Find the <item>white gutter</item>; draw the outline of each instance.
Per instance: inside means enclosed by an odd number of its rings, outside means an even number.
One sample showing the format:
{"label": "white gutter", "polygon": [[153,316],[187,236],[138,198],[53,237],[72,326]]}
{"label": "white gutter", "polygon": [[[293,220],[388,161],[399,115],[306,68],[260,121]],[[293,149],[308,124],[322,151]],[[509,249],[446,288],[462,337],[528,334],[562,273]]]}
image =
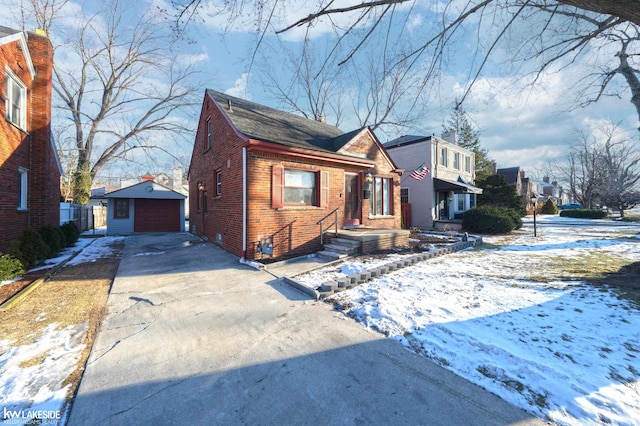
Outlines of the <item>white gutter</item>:
{"label": "white gutter", "polygon": [[247,182],[246,167],[247,163],[246,154],[246,147],[242,147],[242,217],[242,250],[243,258],[246,258],[247,242]]}

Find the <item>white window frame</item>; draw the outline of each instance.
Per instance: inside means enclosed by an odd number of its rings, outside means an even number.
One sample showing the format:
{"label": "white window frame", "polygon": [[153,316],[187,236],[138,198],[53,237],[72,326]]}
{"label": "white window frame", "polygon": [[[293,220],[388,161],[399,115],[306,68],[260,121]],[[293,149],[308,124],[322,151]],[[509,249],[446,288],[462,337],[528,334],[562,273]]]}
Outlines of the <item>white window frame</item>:
{"label": "white window frame", "polygon": [[[5,106],[6,112],[6,119],[13,124],[23,130],[26,130],[27,90],[26,86],[9,68],[5,68],[6,74],[6,84],[5,82],[6,94]],[[21,98],[16,101],[14,98],[14,86],[17,86]],[[17,112],[18,117],[15,116],[14,111],[14,105],[16,105],[18,111]]]}
{"label": "white window frame", "polygon": [[460,158],[461,154],[457,152],[454,152],[453,165],[453,166],[456,170],[460,170],[461,166]]}
{"label": "white window frame", "polygon": [[211,124],[211,117],[208,117],[206,121],[206,134],[207,132],[206,139],[206,145],[205,150],[207,150],[211,149],[212,143]]}
{"label": "white window frame", "polygon": [[18,200],[18,204],[17,209],[23,211],[28,209],[28,169],[20,167],[18,169],[19,177]]}
{"label": "white window frame", "polygon": [[222,196],[222,172],[219,170],[215,172],[216,194],[216,196]]}
{"label": "white window frame", "polygon": [[448,151],[446,147],[441,147],[440,150],[440,158],[441,164],[443,167],[447,167],[448,159]]}
{"label": "white window frame", "polygon": [[[318,190],[319,172],[292,168],[284,168],[284,204],[288,206],[320,206],[319,192]],[[308,197],[300,197],[301,190],[304,193],[309,193]],[[296,176],[302,177],[302,180],[296,179]],[[293,199],[297,200],[296,202],[290,201]]]}
{"label": "white window frame", "polygon": [[471,172],[471,156],[465,156],[465,172]]}
{"label": "white window frame", "polygon": [[393,182],[391,178],[381,177],[374,177],[373,186],[370,199],[370,216],[389,216],[393,215]]}

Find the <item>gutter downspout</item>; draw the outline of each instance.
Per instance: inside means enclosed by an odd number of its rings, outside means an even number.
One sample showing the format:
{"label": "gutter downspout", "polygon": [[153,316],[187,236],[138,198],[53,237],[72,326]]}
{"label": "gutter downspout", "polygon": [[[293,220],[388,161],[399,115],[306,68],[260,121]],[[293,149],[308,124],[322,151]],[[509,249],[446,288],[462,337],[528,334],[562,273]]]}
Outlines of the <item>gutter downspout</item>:
{"label": "gutter downspout", "polygon": [[246,147],[243,147],[242,150],[242,255],[243,259],[246,259],[247,241],[247,175],[246,168],[247,162],[246,153],[247,155]]}

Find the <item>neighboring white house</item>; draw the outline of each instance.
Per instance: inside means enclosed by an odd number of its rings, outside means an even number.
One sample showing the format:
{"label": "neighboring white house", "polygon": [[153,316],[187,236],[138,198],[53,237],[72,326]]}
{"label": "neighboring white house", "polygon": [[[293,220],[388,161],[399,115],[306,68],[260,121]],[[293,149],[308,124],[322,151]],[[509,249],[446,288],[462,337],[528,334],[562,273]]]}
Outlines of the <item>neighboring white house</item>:
{"label": "neighboring white house", "polygon": [[[474,153],[458,145],[455,132],[446,132],[442,138],[431,136],[403,136],[383,144],[388,153],[398,167],[405,170],[401,183],[401,202],[410,205],[410,223],[405,224],[405,227],[411,226],[423,229],[440,228],[458,228],[461,222],[462,214],[476,205],[476,194],[482,193],[481,189],[474,186],[475,174],[475,157]],[[421,180],[411,177],[412,172],[424,165],[430,172]]]}
{"label": "neighboring white house", "polygon": [[152,181],[145,181],[132,186],[105,194],[108,201],[107,224],[107,235],[124,235],[139,232],[174,232],[185,231],[185,202],[186,196]]}

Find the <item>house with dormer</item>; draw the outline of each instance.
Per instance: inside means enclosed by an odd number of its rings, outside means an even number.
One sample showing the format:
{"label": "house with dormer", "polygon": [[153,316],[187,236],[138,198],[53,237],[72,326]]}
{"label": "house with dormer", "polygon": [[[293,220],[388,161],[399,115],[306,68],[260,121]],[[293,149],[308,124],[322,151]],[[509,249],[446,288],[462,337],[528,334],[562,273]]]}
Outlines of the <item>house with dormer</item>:
{"label": "house with dormer", "polygon": [[325,230],[353,227],[399,229],[401,224],[400,197],[400,179],[402,172],[387,153],[372,130],[367,127],[345,133],[336,127],[215,91],[206,89],[189,169],[190,231],[243,258],[253,259],[266,251],[273,257],[290,257],[314,252],[322,248]]}

